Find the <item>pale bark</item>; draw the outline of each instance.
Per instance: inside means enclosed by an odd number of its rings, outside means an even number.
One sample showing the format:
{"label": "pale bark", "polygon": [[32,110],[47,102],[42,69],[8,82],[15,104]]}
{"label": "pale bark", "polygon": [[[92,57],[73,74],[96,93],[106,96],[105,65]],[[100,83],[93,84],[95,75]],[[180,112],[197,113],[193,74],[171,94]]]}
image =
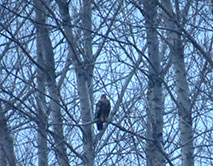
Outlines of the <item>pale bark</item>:
{"label": "pale bark", "polygon": [[[10,132],[7,125],[7,120],[5,116],[5,112],[3,110],[0,101],[0,165],[3,166],[16,166],[16,158],[14,152],[14,147],[13,140],[10,134]],[[8,164],[5,164],[6,163]]]}
{"label": "pale bark", "polygon": [[165,165],[165,160],[163,154],[162,140],[163,124],[163,115],[162,92],[162,82],[160,77],[161,65],[160,67],[159,48],[159,43],[156,29],[157,25],[157,19],[156,21],[157,13],[157,5],[151,1],[150,0],[146,0],[144,3],[144,12],[146,29],[149,59],[150,63],[149,64],[149,74],[148,93],[147,120],[147,124],[146,137],[151,139],[155,141],[147,141],[146,152],[146,154],[147,166],[161,166]]}
{"label": "pale bark", "polygon": [[[171,21],[171,18],[166,17],[166,13],[165,16],[165,22],[169,29],[173,30],[172,31],[167,33],[168,42],[170,43],[170,48],[175,72],[176,80],[177,105],[179,117],[179,124],[180,132],[181,146],[182,166],[194,166],[193,145],[193,141],[192,120],[191,103],[189,97],[189,90],[187,82],[185,66],[184,61],[184,49],[183,42],[181,39],[181,35],[180,37],[181,32],[177,26]],[[171,2],[168,0],[161,2],[169,13],[173,13],[171,9],[172,9]],[[176,10],[178,14],[177,13],[177,18],[179,18],[180,10],[179,12],[178,4],[176,4],[177,9]],[[175,33],[178,32],[180,33]]]}
{"label": "pale bark", "polygon": [[59,92],[56,83],[56,79],[55,66],[53,49],[51,43],[47,27],[45,25],[45,8],[43,4],[46,1],[41,2],[40,0],[35,0],[35,3],[36,7],[40,10],[37,10],[38,18],[39,18],[37,26],[38,35],[39,35],[41,39],[41,43],[42,57],[43,55],[45,65],[44,69],[45,75],[45,80],[47,84],[50,98],[51,96],[50,103],[50,108],[52,116],[52,120],[54,132],[53,135],[55,143],[55,150],[57,159],[60,166],[69,166],[69,162],[68,159],[64,142],[62,118],[59,102]]}
{"label": "pale bark", "polygon": [[95,56],[93,55],[92,48],[92,17],[91,4],[91,0],[86,0],[88,1],[84,1],[83,8],[83,14],[82,23],[84,30],[84,52],[85,60],[84,58],[85,63],[86,81],[87,83],[91,106],[91,112],[93,112],[93,108],[92,106],[94,105],[93,98],[93,72],[94,68]]}
{"label": "pale bark", "polygon": [[[91,1],[89,0],[88,1],[84,1],[83,8],[83,25],[85,29],[84,32],[84,57],[85,55],[84,62],[85,66],[83,70],[79,68],[81,67],[80,66],[76,68],[77,81],[78,87],[78,92],[80,100],[81,108],[81,113],[82,121],[85,123],[90,122],[92,119],[92,107],[91,102],[93,90],[92,85],[92,79],[94,66],[93,62],[92,49],[91,25]],[[94,147],[93,143],[94,137],[92,125],[87,125],[82,127],[84,132],[83,137],[83,141],[84,147],[83,145],[85,159],[84,164],[86,166],[93,166],[94,164]]]}
{"label": "pale bark", "polygon": [[[47,166],[48,164],[48,157],[47,138],[47,122],[48,124],[47,117],[47,111],[44,106],[46,104],[45,100],[45,96],[43,95],[45,92],[45,79],[44,81],[45,76],[44,72],[37,68],[37,80],[38,86],[37,84],[38,94],[37,102],[38,106],[37,118],[38,132],[38,158],[39,166]],[[41,42],[42,42],[41,38],[39,35],[41,34],[38,34],[37,39],[37,61],[43,68],[44,66],[44,60],[42,54]],[[37,11],[37,19],[36,19],[39,23],[39,16],[38,12],[40,11]]]}
{"label": "pale bark", "polygon": [[[82,28],[84,32],[84,51],[82,57],[77,53],[75,40],[73,36],[72,28],[69,25],[71,22],[68,5],[64,0],[57,0],[57,2],[62,19],[64,23],[64,34],[68,42],[69,46],[69,50],[73,64],[74,65],[77,79],[77,86],[81,109],[81,115],[82,123],[89,123],[92,119],[92,95],[93,91],[92,86],[92,79],[95,59],[92,54],[92,46],[91,27],[92,23],[91,22],[91,0],[84,1],[83,5],[82,18]],[[93,143],[94,137],[93,131],[92,124],[82,126],[83,132],[83,145],[84,157],[83,162],[85,166],[87,165],[90,166],[94,165],[94,147]]]}
{"label": "pale bark", "polygon": [[182,153],[181,151],[182,159],[182,166],[192,166],[194,165],[193,146],[193,137],[192,124],[192,120],[191,103],[189,97],[189,90],[186,78],[186,74],[184,60],[183,46],[180,37],[178,37],[175,42],[175,48],[173,56],[173,62],[175,71],[176,79],[176,84],[178,100],[178,105],[179,123],[181,138],[181,147]]}

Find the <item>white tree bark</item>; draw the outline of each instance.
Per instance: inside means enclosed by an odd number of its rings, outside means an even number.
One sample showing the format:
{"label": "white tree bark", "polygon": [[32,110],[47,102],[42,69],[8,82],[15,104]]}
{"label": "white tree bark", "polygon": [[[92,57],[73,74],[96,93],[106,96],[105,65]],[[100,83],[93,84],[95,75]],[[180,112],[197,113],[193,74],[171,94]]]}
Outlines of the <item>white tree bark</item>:
{"label": "white tree bark", "polygon": [[144,12],[146,29],[149,59],[150,63],[149,64],[149,73],[148,94],[147,123],[146,138],[150,138],[155,141],[147,141],[146,152],[147,162],[147,166],[161,166],[165,165],[165,160],[163,154],[162,140],[163,124],[163,115],[162,92],[162,87],[161,83],[162,83],[160,76],[161,66],[160,67],[159,48],[159,43],[156,29],[157,25],[157,6],[153,1],[147,0],[145,0],[144,5]]}
{"label": "white tree bark", "polygon": [[[47,111],[44,107],[45,103],[46,104],[45,100],[45,96],[42,94],[45,93],[45,82],[44,77],[45,79],[45,74],[41,69],[37,68],[37,80],[38,86],[37,84],[38,94],[37,101],[38,109],[37,116],[38,134],[38,158],[39,166],[47,166],[48,164],[48,157],[47,138],[47,123],[48,123]],[[42,41],[39,33],[38,32],[37,41],[37,61],[43,68],[44,66],[44,59],[42,55],[42,50],[41,45]],[[40,16],[38,9],[36,9],[36,19],[39,23],[39,16]]]}
{"label": "white tree bark", "polygon": [[51,96],[50,103],[50,108],[52,116],[52,120],[54,131],[53,135],[55,143],[55,150],[57,159],[60,166],[69,166],[69,161],[67,155],[65,146],[64,142],[63,129],[61,113],[59,102],[59,92],[56,83],[56,79],[55,66],[53,49],[51,43],[47,27],[45,25],[45,9],[44,5],[45,1],[41,2],[40,0],[34,0],[35,4],[38,10],[37,9],[38,21],[37,28],[38,34],[40,38],[41,44],[42,55],[44,59],[44,64],[45,80],[46,81],[49,93],[49,96]]}
{"label": "white tree bark", "polygon": [[[73,64],[74,65],[77,79],[77,83],[78,93],[80,101],[81,111],[81,115],[82,123],[89,123],[92,119],[92,95],[93,91],[92,86],[92,80],[94,65],[95,58],[92,54],[92,49],[91,24],[92,26],[91,17],[91,0],[84,1],[83,5],[82,18],[82,27],[84,34],[84,51],[81,57],[76,48],[76,44],[73,35],[72,29],[69,25],[71,22],[68,5],[65,0],[57,0],[57,4],[58,4],[61,16],[64,23],[64,34],[68,42],[69,46],[69,50]],[[83,132],[83,142],[84,160],[83,162],[85,166],[90,166],[94,165],[94,147],[93,143],[94,137],[92,126],[91,124],[82,126]]]}
{"label": "white tree bark", "polygon": [[[91,1],[89,0],[85,0],[83,6],[83,27],[85,28],[84,33],[84,57],[85,55],[84,62],[83,62],[85,65],[83,69],[80,66],[76,68],[77,81],[78,87],[78,92],[80,100],[81,108],[81,115],[83,123],[91,122],[92,118],[92,102],[91,102],[93,91],[92,84],[92,80],[94,65],[94,61],[92,53],[92,36],[91,31],[92,29],[91,24],[92,26],[91,17]],[[82,127],[84,132],[83,136],[83,140],[84,146],[83,145],[85,159],[84,164],[86,166],[93,166],[94,164],[94,144],[93,146],[94,137],[92,125],[87,125]]]}
{"label": "white tree bark", "polygon": [[[179,126],[180,130],[181,146],[182,166],[192,166],[194,165],[193,146],[193,141],[192,120],[191,103],[189,97],[189,90],[187,82],[185,66],[184,61],[184,48],[183,43],[181,37],[181,32],[170,18],[165,15],[165,22],[169,29],[173,30],[172,31],[167,33],[167,37],[170,44],[170,48],[175,72],[176,80],[177,101],[178,105],[177,104],[178,109],[179,119]],[[166,0],[162,2],[162,3],[166,10],[170,13],[174,13],[172,10],[171,2],[168,0]],[[180,18],[178,17],[180,10],[179,12],[178,4],[176,4],[176,14],[177,12],[176,18]]]}
{"label": "white tree bark", "polygon": [[181,151],[182,159],[182,166],[192,166],[194,165],[193,146],[193,137],[192,124],[192,120],[191,103],[189,97],[189,91],[187,82],[186,78],[186,74],[184,60],[184,50],[180,36],[176,39],[175,44],[175,48],[173,56],[173,62],[175,71],[176,79],[176,84],[178,100],[178,105],[179,123],[181,138],[181,147],[182,153]]}

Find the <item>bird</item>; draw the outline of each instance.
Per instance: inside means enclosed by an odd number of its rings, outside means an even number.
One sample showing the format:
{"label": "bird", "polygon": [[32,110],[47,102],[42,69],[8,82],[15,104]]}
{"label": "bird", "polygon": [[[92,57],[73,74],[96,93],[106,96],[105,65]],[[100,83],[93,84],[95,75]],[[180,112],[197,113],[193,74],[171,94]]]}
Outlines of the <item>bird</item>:
{"label": "bird", "polygon": [[97,120],[97,123],[96,121],[97,128],[99,131],[103,129],[103,124],[106,120],[107,121],[110,111],[111,106],[110,105],[110,101],[107,99],[106,94],[102,94],[100,99],[96,105],[95,120]]}

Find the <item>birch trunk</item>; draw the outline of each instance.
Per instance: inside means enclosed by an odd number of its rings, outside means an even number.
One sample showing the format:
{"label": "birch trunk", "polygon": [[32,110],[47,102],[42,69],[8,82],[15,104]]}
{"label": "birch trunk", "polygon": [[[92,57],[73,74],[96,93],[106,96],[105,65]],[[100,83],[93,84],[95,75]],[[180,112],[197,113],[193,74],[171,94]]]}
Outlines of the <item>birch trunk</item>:
{"label": "birch trunk", "polygon": [[[91,33],[92,29],[91,16],[91,2],[90,0],[86,0],[83,4],[83,17],[82,21],[84,29],[84,57],[85,55],[84,62],[85,66],[84,66],[83,70],[78,67],[76,68],[77,80],[78,88],[78,92],[80,100],[81,108],[81,112],[82,122],[85,123],[90,122],[92,119],[92,103],[93,96],[92,98],[93,90],[92,79],[94,66],[94,62],[92,52],[92,38]],[[85,125],[87,126],[82,126],[84,132],[83,137],[83,141],[84,147],[83,145],[85,159],[84,164],[86,166],[93,166],[94,164],[94,147],[93,142],[94,140],[93,135],[94,137],[92,125]],[[84,73],[82,76],[82,72]]]}
{"label": "birch trunk", "polygon": [[145,21],[147,37],[148,51],[149,59],[150,63],[149,64],[149,74],[148,93],[148,97],[147,120],[147,128],[146,132],[147,138],[150,138],[155,141],[147,141],[146,152],[146,154],[147,166],[164,166],[165,162],[164,157],[162,152],[163,150],[162,144],[163,140],[162,141],[163,123],[163,115],[162,92],[162,88],[160,74],[161,69],[159,55],[159,43],[156,29],[157,25],[156,16],[157,18],[157,5],[153,3],[153,2],[149,0],[145,0],[144,5],[144,9]]}
{"label": "birch trunk", "polygon": [[41,43],[42,55],[44,59],[45,66],[44,69],[46,81],[49,93],[51,97],[50,102],[50,108],[52,116],[52,120],[54,132],[53,135],[55,143],[55,150],[57,159],[60,166],[69,166],[69,162],[64,142],[63,130],[62,121],[62,117],[59,102],[59,92],[56,83],[56,79],[55,66],[53,49],[51,43],[48,30],[46,26],[45,25],[45,8],[41,2],[40,0],[35,0],[35,7],[40,10],[36,10],[39,20],[38,19],[39,24],[37,25],[37,29],[38,33],[41,38]]}
{"label": "birch trunk", "polygon": [[181,144],[182,166],[192,166],[194,165],[193,146],[193,141],[192,120],[192,114],[190,106],[191,106],[190,100],[189,97],[189,91],[187,82],[186,78],[186,74],[184,60],[184,50],[180,36],[176,39],[175,44],[175,48],[174,52],[173,61],[175,71],[176,79],[176,85],[178,101],[178,107],[179,121]]}
{"label": "birch trunk", "polygon": [[[37,81],[38,85],[37,89],[39,90],[38,95],[37,103],[38,105],[37,122],[38,128],[38,158],[39,166],[47,166],[48,164],[48,158],[47,137],[47,115],[47,111],[44,107],[45,103],[46,104],[45,100],[45,96],[41,93],[45,93],[45,84],[44,80],[45,76],[44,72],[39,69],[38,67],[37,72]],[[41,41],[42,43],[41,38],[38,33],[37,40],[37,61],[43,68],[44,66],[44,60],[42,54]],[[36,18],[39,22],[39,16],[37,13]],[[38,12],[39,11],[35,12],[38,13]]]}
{"label": "birch trunk", "polygon": [[[167,37],[169,40],[170,45],[170,49],[172,53],[172,59],[174,67],[176,79],[177,103],[179,118],[179,124],[180,132],[181,146],[182,166],[192,166],[194,165],[193,146],[193,141],[192,120],[191,103],[189,97],[189,90],[187,82],[185,66],[184,61],[184,50],[183,43],[180,36],[181,32],[175,25],[172,21],[171,18],[166,17],[166,14],[165,16],[166,25],[167,25],[169,29],[172,29],[172,31],[167,33]],[[162,2],[162,3],[165,8],[169,13],[173,13],[171,3],[169,0],[166,0]],[[178,6],[176,6],[177,8],[177,18],[179,18],[180,11]],[[179,32],[180,33],[175,33],[175,32]]]}
{"label": "birch trunk", "polygon": [[[81,57],[76,49],[76,45],[72,30],[72,29],[69,25],[71,22],[68,5],[65,0],[56,0],[57,4],[58,4],[61,16],[64,23],[65,37],[68,42],[69,46],[69,50],[73,64],[75,67],[75,69],[77,80],[78,95],[79,95],[81,110],[81,115],[82,123],[89,123],[92,119],[92,95],[93,91],[92,84],[92,79],[95,59],[93,57],[92,53],[92,49],[91,24],[92,26],[91,19],[91,0],[84,1],[83,5],[82,18],[82,29],[84,33],[84,51]],[[93,141],[94,139],[92,125],[86,125],[82,126],[83,132],[83,145],[84,157],[83,162],[85,166],[94,166],[94,148]]]}
{"label": "birch trunk", "polygon": [[5,116],[5,114],[2,108],[1,101],[0,104],[0,165],[3,166],[16,166],[16,158],[14,152],[13,144],[13,140],[10,134],[7,124],[7,120]]}

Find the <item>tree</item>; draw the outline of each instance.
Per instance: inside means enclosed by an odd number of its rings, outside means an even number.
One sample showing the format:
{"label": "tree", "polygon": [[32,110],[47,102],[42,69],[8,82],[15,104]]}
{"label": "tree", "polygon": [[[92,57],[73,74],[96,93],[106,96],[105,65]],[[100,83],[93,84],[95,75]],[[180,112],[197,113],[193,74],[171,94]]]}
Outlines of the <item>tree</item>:
{"label": "tree", "polygon": [[159,46],[157,30],[158,23],[157,22],[157,4],[151,1],[144,1],[144,12],[146,31],[147,37],[149,62],[148,85],[148,92],[147,101],[148,99],[147,108],[147,129],[146,133],[147,138],[150,138],[154,141],[147,141],[146,151],[147,161],[147,166],[155,166],[165,165],[165,160],[163,154],[163,116],[162,81],[162,74],[159,72],[162,71],[160,63]]}
{"label": "tree", "polygon": [[[7,165],[11,162],[16,165],[143,165],[200,165],[205,166],[212,164],[212,116],[212,34],[212,14],[210,1],[193,1],[121,0],[117,1],[85,0],[68,1],[64,0],[45,0],[23,1],[1,0],[0,5],[0,105],[0,123],[2,127],[0,131],[0,161],[3,165]],[[110,115],[102,130],[98,131],[94,126],[97,121],[93,118],[95,105],[103,93],[107,95],[111,105]],[[14,159],[10,160],[5,156],[9,155]],[[4,145],[8,145],[6,154]],[[1,138],[10,138],[5,141]]]}
{"label": "tree", "polygon": [[47,131],[48,115],[49,113],[47,109],[48,107],[46,104],[45,94],[46,94],[45,86],[45,82],[46,72],[44,72],[45,68],[45,63],[48,63],[44,61],[44,49],[46,49],[46,47],[41,46],[45,43],[44,41],[46,37],[48,40],[48,35],[42,34],[45,32],[43,32],[45,28],[40,25],[42,23],[44,24],[46,19],[44,15],[41,11],[45,10],[40,1],[35,0],[34,3],[36,14],[36,22],[40,23],[37,26],[37,62],[42,66],[42,70],[41,68],[37,68],[37,83],[38,95],[37,99],[38,111],[37,115],[38,135],[38,158],[39,166],[47,166],[48,164],[48,157],[47,136]]}
{"label": "tree", "polygon": [[[175,73],[176,78],[177,104],[179,119],[179,125],[181,137],[181,145],[182,153],[181,151],[182,161],[182,165],[185,166],[193,166],[194,164],[193,143],[192,120],[192,116],[191,103],[189,95],[189,90],[187,81],[186,76],[186,71],[184,61],[184,46],[182,38],[180,34],[181,34],[181,30],[172,22],[170,18],[166,15],[165,17],[165,21],[168,28],[171,29],[175,30],[175,32],[167,32],[167,37],[172,41],[168,41],[170,45],[171,53],[172,57],[171,58],[173,62]],[[176,3],[176,14],[175,18],[177,18],[177,21],[180,22],[180,15],[184,15],[184,12],[188,14],[188,8],[189,4],[187,3],[183,11],[181,12],[180,10],[179,3]],[[167,12],[171,13],[175,13],[172,10],[170,1],[164,1],[163,3]]]}

